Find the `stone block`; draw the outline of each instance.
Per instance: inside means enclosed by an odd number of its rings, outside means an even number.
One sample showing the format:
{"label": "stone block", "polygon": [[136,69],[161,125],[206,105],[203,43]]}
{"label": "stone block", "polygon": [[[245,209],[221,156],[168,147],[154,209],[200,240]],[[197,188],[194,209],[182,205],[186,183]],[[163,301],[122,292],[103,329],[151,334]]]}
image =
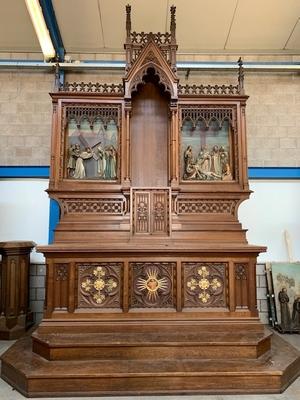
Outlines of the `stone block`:
{"label": "stone block", "polygon": [[45,286],[45,277],[43,276],[30,276],[30,287],[33,288],[44,288]]}
{"label": "stone block", "polygon": [[38,264],[37,267],[37,275],[41,276],[45,276],[46,274],[46,265],[44,264]]}
{"label": "stone block", "polygon": [[30,307],[31,311],[33,311],[35,313],[39,312],[43,312],[44,302],[45,301],[38,300],[34,300],[30,302]]}
{"label": "stone block", "polygon": [[264,275],[265,273],[265,264],[257,264],[256,269],[256,274],[259,275]]}
{"label": "stone block", "polygon": [[258,300],[262,300],[266,299],[266,293],[267,295],[266,288],[257,288],[257,298]]}
{"label": "stone block", "polygon": [[45,288],[36,288],[36,300],[40,300],[44,301],[45,299]]}

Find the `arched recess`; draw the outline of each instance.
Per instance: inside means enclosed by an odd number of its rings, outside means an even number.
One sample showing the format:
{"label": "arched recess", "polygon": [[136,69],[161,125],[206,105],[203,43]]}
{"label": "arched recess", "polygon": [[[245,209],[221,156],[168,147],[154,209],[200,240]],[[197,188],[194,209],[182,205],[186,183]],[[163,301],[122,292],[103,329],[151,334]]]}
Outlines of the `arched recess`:
{"label": "arched recess", "polygon": [[158,69],[149,66],[143,69],[143,75],[136,75],[136,79],[131,82],[131,141],[131,180],[132,186],[139,187],[164,187],[168,186],[169,178],[169,116],[170,100],[172,95],[171,88],[165,80],[157,73]]}

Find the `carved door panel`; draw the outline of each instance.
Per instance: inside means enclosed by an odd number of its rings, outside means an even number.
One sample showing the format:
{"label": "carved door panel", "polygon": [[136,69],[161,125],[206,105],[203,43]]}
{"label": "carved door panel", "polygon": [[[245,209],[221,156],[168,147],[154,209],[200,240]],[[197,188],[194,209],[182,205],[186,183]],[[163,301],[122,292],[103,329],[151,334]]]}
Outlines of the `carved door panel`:
{"label": "carved door panel", "polygon": [[148,235],[160,235],[165,236],[169,235],[170,231],[170,191],[168,188],[164,189],[143,189],[140,188],[136,189],[132,189],[131,194],[132,204],[131,208],[132,216],[132,234],[137,235],[145,234]]}

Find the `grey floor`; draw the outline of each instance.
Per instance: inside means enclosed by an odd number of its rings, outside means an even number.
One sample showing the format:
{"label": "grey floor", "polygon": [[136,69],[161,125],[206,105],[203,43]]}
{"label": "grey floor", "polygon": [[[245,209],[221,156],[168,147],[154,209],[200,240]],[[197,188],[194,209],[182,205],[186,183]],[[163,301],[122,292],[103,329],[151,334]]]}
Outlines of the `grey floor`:
{"label": "grey floor", "polygon": [[[154,396],[116,397],[94,397],[89,399],[114,400],[152,400],[156,399],[169,400],[176,400],[180,398],[183,400],[227,400],[231,399],[238,400],[300,400],[300,376],[283,394],[259,395],[215,395],[171,396]],[[7,383],[0,379],[0,400],[21,400],[26,398],[10,387]],[[300,335],[295,334],[293,335],[282,335],[282,337],[295,347],[300,350]],[[0,355],[15,342],[13,341],[0,341]],[[88,400],[88,397],[82,397],[70,398],[64,398],[68,400]],[[49,398],[42,398],[44,400],[54,399],[51,397]],[[63,399],[63,398],[55,398],[56,400]]]}

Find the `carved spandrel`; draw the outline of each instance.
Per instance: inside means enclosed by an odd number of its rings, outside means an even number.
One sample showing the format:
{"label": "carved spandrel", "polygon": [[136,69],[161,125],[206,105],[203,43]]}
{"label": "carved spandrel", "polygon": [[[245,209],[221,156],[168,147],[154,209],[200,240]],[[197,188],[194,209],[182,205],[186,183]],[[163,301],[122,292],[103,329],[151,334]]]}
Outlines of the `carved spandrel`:
{"label": "carved spandrel", "polygon": [[115,263],[112,262],[108,263],[77,263],[78,273],[78,307],[81,308],[87,307],[88,308],[121,308],[122,278],[122,263]]}
{"label": "carved spandrel", "polygon": [[227,263],[183,262],[184,278],[184,307],[226,307],[226,273]]}
{"label": "carved spandrel", "polygon": [[174,308],[175,300],[175,294],[174,290],[175,286],[175,275],[176,263],[168,262],[138,262],[134,263],[130,263],[131,283],[131,308]]}

